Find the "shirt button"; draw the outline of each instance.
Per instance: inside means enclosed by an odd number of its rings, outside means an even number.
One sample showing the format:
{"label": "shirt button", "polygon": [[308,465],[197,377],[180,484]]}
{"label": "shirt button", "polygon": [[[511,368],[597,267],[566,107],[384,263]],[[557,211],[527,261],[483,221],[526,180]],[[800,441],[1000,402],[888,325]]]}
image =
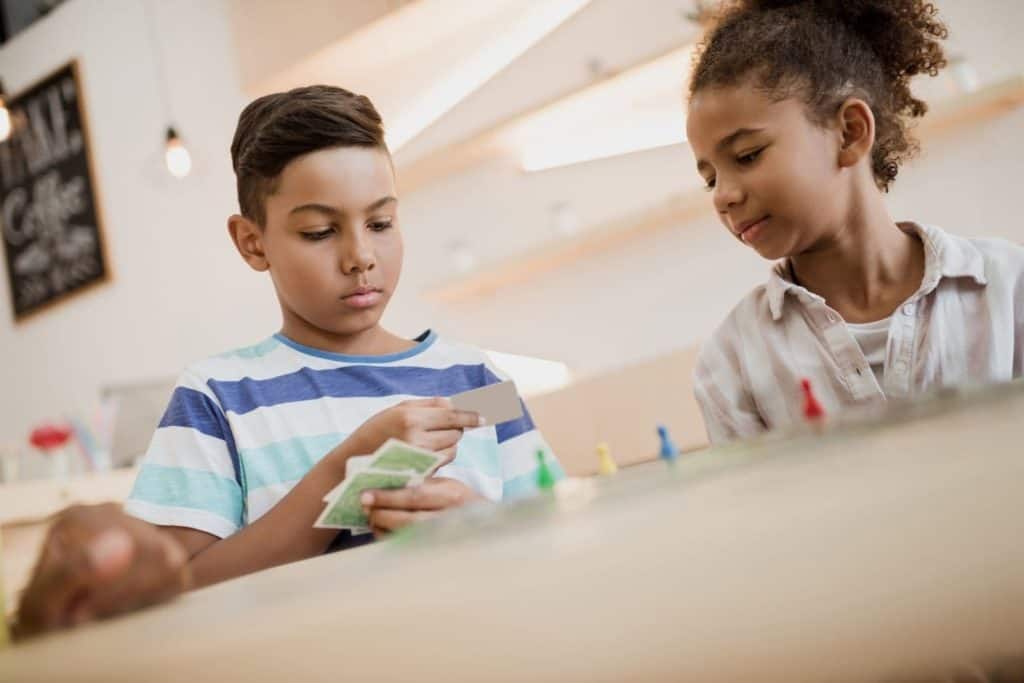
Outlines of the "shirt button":
{"label": "shirt button", "polygon": [[915,304],[911,303],[907,303],[901,308],[904,315],[909,316],[913,316],[916,308]]}
{"label": "shirt button", "polygon": [[829,313],[827,316],[827,321],[830,323],[834,324],[838,322],[838,318],[835,314]]}

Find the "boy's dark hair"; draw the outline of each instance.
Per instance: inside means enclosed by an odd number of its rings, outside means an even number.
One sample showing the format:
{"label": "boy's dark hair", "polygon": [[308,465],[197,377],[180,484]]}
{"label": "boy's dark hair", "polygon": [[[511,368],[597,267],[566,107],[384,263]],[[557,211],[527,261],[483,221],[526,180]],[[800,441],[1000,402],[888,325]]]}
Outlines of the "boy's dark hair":
{"label": "boy's dark hair", "polygon": [[913,96],[908,83],[917,74],[935,75],[947,64],[940,41],[949,35],[933,4],[921,0],[740,0],[729,3],[698,49],[689,89],[691,95],[706,87],[737,85],[749,78],[760,89],[776,100],[796,95],[806,101],[811,120],[823,124],[850,95],[862,98],[870,106],[876,121],[876,138],[872,154],[872,168],[877,186],[885,192],[897,175],[900,163],[914,155],[919,145],[908,132],[908,120],[925,115],[928,105]]}
{"label": "boy's dark hair", "polygon": [[241,112],[231,146],[232,163],[236,176],[238,198],[241,214],[262,226],[265,221],[265,198],[276,190],[276,183],[285,166],[299,156],[322,149],[338,147],[375,147],[386,150],[381,116],[368,98],[334,86],[313,85],[264,96],[253,101]]}

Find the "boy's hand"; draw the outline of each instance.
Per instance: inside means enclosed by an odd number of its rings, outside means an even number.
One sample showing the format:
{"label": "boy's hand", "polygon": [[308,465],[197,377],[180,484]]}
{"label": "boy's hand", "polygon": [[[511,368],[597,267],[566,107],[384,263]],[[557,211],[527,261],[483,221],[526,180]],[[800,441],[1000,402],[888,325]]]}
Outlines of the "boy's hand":
{"label": "boy's hand", "polygon": [[447,509],[485,499],[459,480],[445,478],[429,478],[420,485],[400,489],[363,491],[360,499],[373,531],[378,536],[397,530],[413,523],[434,517]]}
{"label": "boy's hand", "polygon": [[353,435],[365,450],[366,454],[371,453],[381,446],[388,438],[396,438],[414,446],[442,454],[450,461],[454,456],[458,442],[465,429],[480,427],[485,423],[477,413],[455,410],[447,398],[432,398],[405,401],[375,415],[362,425]]}
{"label": "boy's hand", "polygon": [[168,599],[185,590],[190,582],[187,553],[172,537],[153,526],[125,514],[116,504],[71,507],[60,513],[49,531],[29,584],[22,597],[18,612],[17,635],[21,637],[135,609]]}

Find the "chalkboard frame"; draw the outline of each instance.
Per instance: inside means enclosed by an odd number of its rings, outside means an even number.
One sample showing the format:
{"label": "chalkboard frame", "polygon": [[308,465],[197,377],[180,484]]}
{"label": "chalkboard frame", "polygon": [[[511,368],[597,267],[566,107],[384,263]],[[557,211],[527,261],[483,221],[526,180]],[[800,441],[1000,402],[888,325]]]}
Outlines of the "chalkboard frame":
{"label": "chalkboard frame", "polygon": [[79,61],[76,57],[62,64],[19,90],[15,95],[5,98],[5,103],[12,116],[12,124],[17,125],[13,118],[25,95],[59,76],[63,72],[70,69],[76,93],[76,100],[94,216],[96,222],[95,233],[102,264],[102,272],[100,276],[51,298],[35,307],[21,313],[17,312],[12,274],[7,270],[6,241],[0,238],[0,253],[3,257],[0,261],[8,286],[11,312],[15,325],[20,325],[71,300],[109,284],[113,281],[113,272],[107,243],[105,214],[92,146],[91,127],[88,113],[87,98],[83,88],[82,72]]}

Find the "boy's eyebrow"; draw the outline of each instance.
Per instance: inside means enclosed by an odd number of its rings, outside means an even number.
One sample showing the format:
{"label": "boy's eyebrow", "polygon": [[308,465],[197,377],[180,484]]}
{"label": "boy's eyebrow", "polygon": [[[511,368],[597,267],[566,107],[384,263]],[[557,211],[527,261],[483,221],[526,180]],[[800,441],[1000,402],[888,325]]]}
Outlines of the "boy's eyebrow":
{"label": "boy's eyebrow", "polygon": [[381,198],[375,201],[366,207],[365,212],[371,212],[381,208],[389,203],[397,202],[397,198],[389,195]]}
{"label": "boy's eyebrow", "polygon": [[316,203],[309,203],[292,208],[289,212],[289,215],[305,211],[315,211],[323,214],[336,215],[340,213],[336,208],[327,205]]}
{"label": "boy's eyebrow", "polygon": [[[293,208],[289,211],[289,215],[305,211],[315,211],[323,214],[332,215],[338,215],[344,212],[334,207],[328,205],[317,203],[308,203]],[[372,212],[392,202],[397,202],[397,198],[389,195],[381,198],[373,202],[365,208],[365,212]]]}

